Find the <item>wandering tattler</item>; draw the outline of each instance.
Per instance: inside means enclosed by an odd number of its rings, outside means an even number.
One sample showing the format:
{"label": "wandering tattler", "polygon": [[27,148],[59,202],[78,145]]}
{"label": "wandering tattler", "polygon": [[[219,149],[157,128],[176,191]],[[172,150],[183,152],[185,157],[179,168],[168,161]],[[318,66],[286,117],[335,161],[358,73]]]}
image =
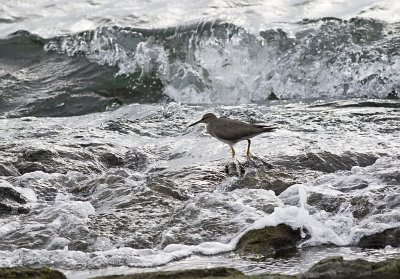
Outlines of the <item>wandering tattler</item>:
{"label": "wandering tattler", "polygon": [[277,128],[275,127],[270,127],[263,125],[259,125],[246,123],[241,121],[224,118],[219,118],[212,113],[206,113],[200,120],[188,126],[189,127],[193,126],[199,123],[205,123],[207,131],[210,135],[227,144],[231,147],[232,154],[232,158],[235,158],[236,153],[233,147],[237,142],[244,140],[248,140],[247,153],[247,158],[250,159],[250,145],[251,143],[250,138],[266,132],[270,132]]}

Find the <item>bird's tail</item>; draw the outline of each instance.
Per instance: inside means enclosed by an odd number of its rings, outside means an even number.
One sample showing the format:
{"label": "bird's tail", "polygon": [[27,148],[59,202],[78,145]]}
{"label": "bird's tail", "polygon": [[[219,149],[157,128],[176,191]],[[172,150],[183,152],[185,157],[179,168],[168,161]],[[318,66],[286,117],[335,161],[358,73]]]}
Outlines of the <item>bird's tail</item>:
{"label": "bird's tail", "polygon": [[263,125],[254,125],[257,127],[262,129],[264,133],[265,132],[271,132],[277,129],[277,127],[270,127]]}

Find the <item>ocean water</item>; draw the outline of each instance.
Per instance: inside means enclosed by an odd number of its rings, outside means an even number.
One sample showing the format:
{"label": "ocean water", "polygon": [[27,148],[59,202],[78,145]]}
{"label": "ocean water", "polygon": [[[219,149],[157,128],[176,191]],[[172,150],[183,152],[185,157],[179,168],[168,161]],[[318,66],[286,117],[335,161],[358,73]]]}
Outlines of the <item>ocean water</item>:
{"label": "ocean water", "polygon": [[[304,271],[318,260],[333,255],[377,261],[400,256],[399,248],[363,249],[357,245],[363,237],[400,227],[400,147],[399,134],[400,4],[396,1],[161,1],[53,1],[5,1],[0,7],[0,266],[49,266],[62,270],[70,278],[85,278],[107,274],[229,265],[250,274],[260,274],[268,272],[292,274]],[[276,132],[260,135],[252,141],[253,164],[246,167],[244,176],[229,175],[224,171],[230,157],[229,147],[209,136],[201,125],[187,129],[207,111],[253,123],[265,123],[279,127]],[[288,259],[268,259],[256,262],[237,257],[233,252],[240,237],[249,230],[282,223],[309,233],[299,244],[297,254]],[[245,142],[236,145],[239,162],[245,162]]]}

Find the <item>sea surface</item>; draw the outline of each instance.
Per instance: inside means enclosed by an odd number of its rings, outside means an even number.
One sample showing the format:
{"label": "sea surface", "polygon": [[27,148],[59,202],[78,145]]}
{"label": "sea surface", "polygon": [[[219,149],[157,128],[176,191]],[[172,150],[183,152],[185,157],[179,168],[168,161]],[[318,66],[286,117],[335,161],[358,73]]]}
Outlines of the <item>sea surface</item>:
{"label": "sea surface", "polygon": [[[159,0],[137,1],[88,0],[54,1],[9,1],[0,3],[0,266],[49,266],[63,271],[70,278],[84,278],[109,274],[221,266],[234,267],[248,274],[277,273],[294,274],[305,271],[315,262],[328,256],[340,255],[347,259],[361,258],[377,261],[400,256],[400,248],[364,249],[357,246],[363,237],[400,227],[400,100],[400,2],[395,0],[323,1],[249,1],[171,1]],[[243,175],[229,174],[230,147],[208,135],[202,125],[186,128],[207,112],[252,123],[261,123],[279,127],[275,132],[261,135],[252,140],[253,162],[246,165]],[[240,237],[248,230],[281,224],[304,230],[308,234],[299,244],[297,253],[291,257],[253,261],[239,257],[233,252]],[[237,161],[245,163],[246,142],[236,144]]]}

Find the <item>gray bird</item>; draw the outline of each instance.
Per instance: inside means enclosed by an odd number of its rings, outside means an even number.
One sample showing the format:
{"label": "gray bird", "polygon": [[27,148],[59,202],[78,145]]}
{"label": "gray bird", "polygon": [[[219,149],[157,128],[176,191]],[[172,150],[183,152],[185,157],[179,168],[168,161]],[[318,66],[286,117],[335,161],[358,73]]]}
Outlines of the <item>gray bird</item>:
{"label": "gray bird", "polygon": [[236,153],[233,147],[236,143],[243,140],[247,140],[248,142],[247,150],[246,154],[248,159],[250,159],[250,146],[251,142],[250,138],[266,132],[270,132],[274,131],[277,127],[270,127],[263,125],[249,124],[241,121],[224,118],[219,118],[212,113],[206,113],[200,120],[188,126],[189,127],[193,126],[200,123],[205,123],[207,132],[212,136],[223,142],[227,144],[231,147],[232,155],[233,160]]}

